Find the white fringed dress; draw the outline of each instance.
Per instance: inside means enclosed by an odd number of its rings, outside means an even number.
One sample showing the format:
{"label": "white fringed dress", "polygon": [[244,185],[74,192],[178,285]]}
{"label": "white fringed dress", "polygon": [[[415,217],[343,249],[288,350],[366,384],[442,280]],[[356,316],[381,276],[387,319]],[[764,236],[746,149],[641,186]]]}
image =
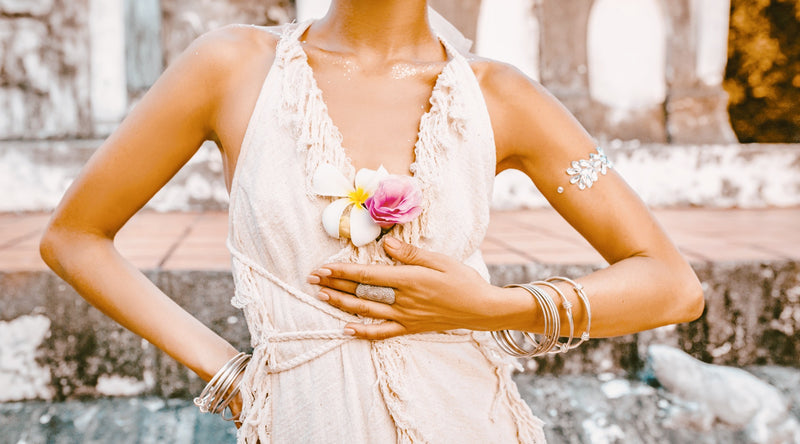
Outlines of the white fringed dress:
{"label": "white fringed dress", "polygon": [[[237,435],[240,443],[544,443],[542,423],[521,399],[510,373],[515,362],[500,352],[487,333],[464,330],[404,336],[382,341],[360,340],[341,334],[346,322],[362,320],[316,299],[319,287],[305,283],[309,272],[330,261],[391,264],[378,240],[360,248],[327,235],[321,223],[321,212],[332,200],[312,194],[311,178],[319,165],[329,162],[351,179],[356,173],[342,146],[342,136],[331,120],[299,39],[311,22],[287,24],[276,49],[276,58],[265,80],[246,131],[231,188],[227,245],[232,255],[232,269],[236,288],[232,303],[243,310],[252,336],[253,356],[242,381],[243,424]],[[422,116],[411,172],[422,186],[424,210],[416,220],[393,228],[390,234],[420,247],[448,254],[471,266],[488,280],[488,271],[478,250],[489,223],[489,207],[495,171],[495,149],[489,116],[476,78],[465,57],[439,36],[450,57],[433,88],[430,110]]]}

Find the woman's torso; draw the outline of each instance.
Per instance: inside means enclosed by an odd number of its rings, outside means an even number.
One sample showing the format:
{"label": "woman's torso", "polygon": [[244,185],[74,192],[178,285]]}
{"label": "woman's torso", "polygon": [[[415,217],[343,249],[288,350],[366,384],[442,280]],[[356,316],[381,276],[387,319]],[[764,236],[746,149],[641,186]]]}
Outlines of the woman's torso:
{"label": "woman's torso", "polygon": [[[310,59],[299,39],[307,24],[286,26],[269,69],[256,94],[258,98],[245,127],[231,188],[228,246],[233,256],[232,266],[236,289],[232,302],[244,311],[254,346],[253,358],[243,379],[244,419],[239,441],[266,440],[304,442],[375,442],[390,439],[406,442],[442,442],[443,437],[463,437],[462,442],[508,442],[512,440],[539,442],[542,424],[531,415],[510,381],[508,361],[499,356],[484,334],[459,331],[403,336],[383,341],[361,341],[342,335],[345,322],[366,321],[338,310],[313,297],[318,288],[305,282],[308,273],[326,262],[393,263],[377,241],[361,247],[328,236],[321,226],[321,213],[331,199],[313,195],[309,179],[321,164],[331,164],[352,181],[357,165],[343,141],[354,140],[358,150],[377,152],[355,136],[345,139],[328,108]],[[414,221],[394,227],[391,234],[420,247],[448,254],[473,267],[487,280],[489,275],[478,250],[488,225],[489,204],[496,163],[492,127],[479,84],[466,58],[441,40],[449,55],[425,96],[430,108],[421,105],[414,123],[396,125],[401,132],[414,125],[416,140],[396,142],[394,173],[411,173],[422,186],[424,212]],[[353,114],[357,117],[384,111],[380,108]]]}
{"label": "woman's torso", "polygon": [[[231,188],[229,239],[234,247],[284,281],[306,292],[316,291],[304,281],[309,272],[327,262],[392,263],[377,241],[358,248],[347,240],[333,239],[324,232],[321,222],[322,211],[332,200],[311,192],[311,177],[321,164],[331,164],[352,182],[359,166],[354,160],[357,152],[361,159],[373,157],[382,163],[384,151],[380,145],[370,146],[369,141],[354,150],[345,145],[346,140],[360,140],[364,133],[376,132],[374,120],[351,126],[364,129],[347,138],[329,110],[326,92],[322,87],[325,77],[319,78],[300,39],[310,24],[288,25],[277,48],[272,67],[264,80],[244,135]],[[496,164],[492,128],[477,80],[465,57],[442,40],[448,56],[425,95],[426,105],[420,105],[413,122],[414,134],[407,133],[390,151],[398,159],[409,158],[406,164],[389,169],[412,175],[421,186],[423,211],[417,219],[393,228],[391,234],[415,245],[444,253],[463,261],[472,258],[471,264],[488,278],[478,250],[488,225],[489,207]],[[362,115],[388,113],[378,121],[394,118],[391,105],[386,109],[372,109],[355,113]],[[384,89],[391,90],[394,84],[388,83]],[[396,131],[389,125],[384,132]]]}

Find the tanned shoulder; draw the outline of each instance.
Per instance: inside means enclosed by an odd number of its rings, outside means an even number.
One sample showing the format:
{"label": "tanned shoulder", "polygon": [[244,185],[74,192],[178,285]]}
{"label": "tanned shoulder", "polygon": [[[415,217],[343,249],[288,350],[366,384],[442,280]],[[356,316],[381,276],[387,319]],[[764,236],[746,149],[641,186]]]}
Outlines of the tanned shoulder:
{"label": "tanned shoulder", "polygon": [[270,66],[274,56],[280,30],[279,27],[262,27],[247,25],[230,25],[207,32],[196,39],[184,53],[201,59],[203,68],[207,70],[206,75],[219,86],[225,85],[226,80],[232,80],[236,84],[237,76],[248,72],[250,67],[261,66]]}
{"label": "tanned shoulder", "polygon": [[555,116],[571,118],[568,112],[558,100],[537,81],[529,77],[516,67],[510,64],[486,58],[471,55],[469,59],[478,81],[488,108],[495,136],[498,164],[498,171],[508,168],[519,168],[519,156],[529,156],[531,145],[545,138],[548,131],[548,121]]}
{"label": "tanned shoulder", "polygon": [[210,108],[209,129],[209,139],[214,140],[223,151],[229,151],[228,155],[235,159],[248,119],[263,82],[267,75],[275,57],[277,43],[283,27],[266,27],[246,25],[229,25],[206,33],[197,38],[179,58],[190,58],[191,72],[187,72],[187,78],[197,79],[197,94],[206,94]]}

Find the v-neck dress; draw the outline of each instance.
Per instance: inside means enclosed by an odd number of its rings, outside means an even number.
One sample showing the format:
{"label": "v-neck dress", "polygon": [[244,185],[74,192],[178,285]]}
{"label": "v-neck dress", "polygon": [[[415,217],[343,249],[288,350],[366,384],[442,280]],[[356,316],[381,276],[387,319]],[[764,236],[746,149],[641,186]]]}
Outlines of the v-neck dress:
{"label": "v-neck dress", "polygon": [[[235,292],[231,303],[243,310],[252,339],[253,356],[242,378],[242,425],[237,434],[239,443],[544,443],[542,424],[520,397],[510,374],[516,362],[499,351],[488,333],[461,330],[409,335],[378,341],[361,340],[342,334],[345,323],[366,320],[341,311],[315,298],[320,287],[306,283],[306,276],[317,267],[332,261],[369,264],[394,264],[383,250],[381,239],[358,248],[346,239],[333,239],[324,231],[320,216],[332,199],[313,194],[310,180],[319,165],[331,164],[352,180],[356,173],[342,143],[342,135],[332,121],[299,39],[312,22],[286,24],[276,49],[275,61],[266,76],[245,134],[231,187],[227,245],[231,253]],[[488,271],[478,250],[489,223],[489,207],[495,170],[495,146],[487,109],[475,75],[465,57],[440,36],[449,58],[432,91],[429,110],[421,118],[411,171],[423,190],[423,211],[415,221],[393,227],[391,234],[417,246],[446,254],[467,264],[488,280]]]}

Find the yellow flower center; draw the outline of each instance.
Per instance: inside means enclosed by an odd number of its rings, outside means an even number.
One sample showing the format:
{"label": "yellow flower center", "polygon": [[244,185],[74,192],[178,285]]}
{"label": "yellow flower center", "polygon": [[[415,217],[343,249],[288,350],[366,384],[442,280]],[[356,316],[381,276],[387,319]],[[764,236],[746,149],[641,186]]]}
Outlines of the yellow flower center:
{"label": "yellow flower center", "polygon": [[359,206],[363,205],[370,196],[363,188],[359,187],[353,191],[348,194],[350,201],[354,204]]}

